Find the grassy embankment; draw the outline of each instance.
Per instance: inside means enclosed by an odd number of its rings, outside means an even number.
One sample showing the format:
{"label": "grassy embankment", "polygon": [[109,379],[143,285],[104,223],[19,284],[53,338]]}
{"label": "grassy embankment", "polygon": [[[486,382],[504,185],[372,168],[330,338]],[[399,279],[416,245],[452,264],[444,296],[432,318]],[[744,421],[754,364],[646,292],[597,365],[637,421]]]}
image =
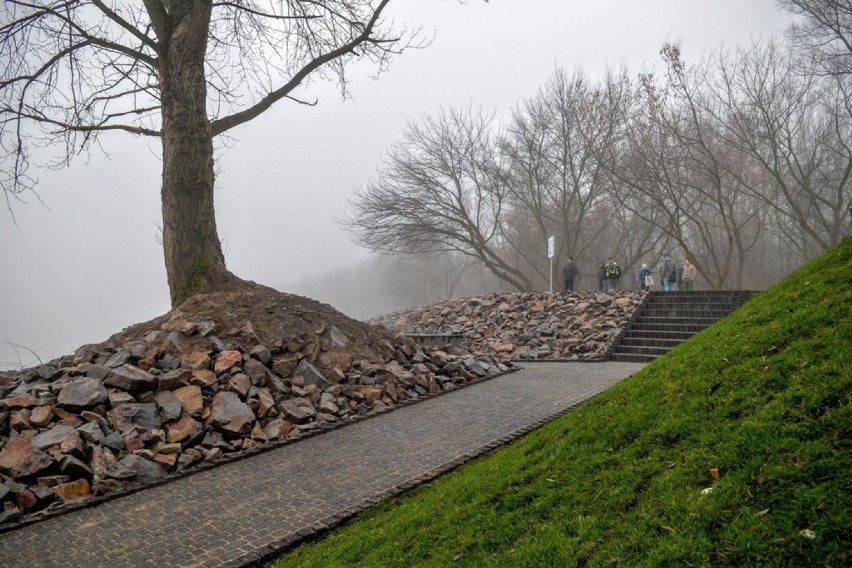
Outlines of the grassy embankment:
{"label": "grassy embankment", "polygon": [[852,394],[852,238],[843,243],[752,300],[739,311],[574,412],[423,487],[372,508],[318,542],[305,545],[282,557],[275,566],[628,566],[852,566],[852,413],[849,401]]}

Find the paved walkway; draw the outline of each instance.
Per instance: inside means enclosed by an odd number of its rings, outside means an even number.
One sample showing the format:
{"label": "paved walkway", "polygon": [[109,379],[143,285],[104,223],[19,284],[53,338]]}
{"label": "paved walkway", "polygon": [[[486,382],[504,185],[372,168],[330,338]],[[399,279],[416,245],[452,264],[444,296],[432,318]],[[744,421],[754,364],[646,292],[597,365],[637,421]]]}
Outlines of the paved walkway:
{"label": "paved walkway", "polygon": [[451,469],[562,414],[643,367],[634,363],[525,363],[525,369],[414,404],[289,445],[82,510],[55,517],[0,535],[0,566],[110,566],[179,566],[188,567],[241,566],[263,559],[314,532],[333,525],[376,502]]}

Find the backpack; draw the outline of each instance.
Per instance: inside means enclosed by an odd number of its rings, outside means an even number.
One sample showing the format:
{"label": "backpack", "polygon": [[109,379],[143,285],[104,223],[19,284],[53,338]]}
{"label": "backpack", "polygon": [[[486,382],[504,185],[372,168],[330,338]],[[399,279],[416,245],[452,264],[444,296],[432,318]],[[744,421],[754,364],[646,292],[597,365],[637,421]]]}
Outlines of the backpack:
{"label": "backpack", "polygon": [[606,265],[606,272],[607,278],[621,278],[621,269],[615,262],[611,262]]}

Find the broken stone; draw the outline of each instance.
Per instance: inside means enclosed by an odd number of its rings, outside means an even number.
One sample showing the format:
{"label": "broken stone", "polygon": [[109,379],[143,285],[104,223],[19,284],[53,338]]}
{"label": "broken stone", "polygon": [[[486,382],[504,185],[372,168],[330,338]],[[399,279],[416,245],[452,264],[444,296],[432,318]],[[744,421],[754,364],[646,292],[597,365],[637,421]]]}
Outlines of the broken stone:
{"label": "broken stone", "polygon": [[99,422],[92,421],[80,426],[77,428],[77,432],[81,435],[83,439],[91,443],[100,443],[104,438],[104,432]]}
{"label": "broken stone", "polygon": [[60,484],[53,488],[56,498],[63,503],[70,503],[86,499],[91,495],[89,483],[86,479],[78,479],[76,481]]}
{"label": "broken stone", "polygon": [[158,380],[156,376],[142,369],[128,364],[125,364],[113,370],[104,381],[105,385],[115,387],[130,392],[152,391],[157,388]]}
{"label": "broken stone", "polygon": [[238,395],[232,392],[222,391],[215,396],[211,405],[210,423],[217,429],[225,433],[235,435],[249,433],[256,418],[251,408],[241,401]]}
{"label": "broken stone", "polygon": [[125,364],[130,363],[132,358],[132,354],[128,351],[120,350],[113,355],[108,359],[104,365],[109,368],[113,369],[121,366]]}
{"label": "broken stone", "polygon": [[243,371],[251,380],[252,385],[266,386],[267,382],[269,371],[263,363],[256,359],[248,359],[243,366]]}
{"label": "broken stone", "polygon": [[290,374],[291,377],[302,377],[305,385],[313,385],[321,390],[325,390],[329,385],[329,383],[323,375],[312,365],[305,359],[303,359]]}
{"label": "broken stone", "polygon": [[42,450],[51,446],[58,445],[70,435],[76,433],[74,428],[69,426],[57,425],[57,426],[35,436],[29,442],[36,448]]}
{"label": "broken stone", "polygon": [[161,422],[158,413],[156,404],[152,403],[131,403],[122,405],[110,411],[108,415],[113,428],[118,431],[123,432],[137,426],[150,430],[161,428]]}
{"label": "broken stone", "polygon": [[42,427],[47,425],[53,417],[53,412],[51,406],[40,406],[32,409],[30,417],[30,420],[33,425],[37,427]]}
{"label": "broken stone", "polygon": [[46,470],[54,464],[53,458],[49,455],[36,448],[27,440],[21,436],[12,436],[0,451],[0,472],[7,474],[14,478],[34,476]]}
{"label": "broken stone", "polygon": [[252,386],[252,381],[248,376],[242,373],[237,373],[228,380],[227,387],[230,390],[239,394],[244,399],[247,395],[249,390]]}
{"label": "broken stone", "polygon": [[203,395],[200,387],[195,385],[190,385],[176,390],[172,392],[173,397],[180,401],[181,406],[185,412],[191,416],[201,416],[204,406]]}
{"label": "broken stone", "polygon": [[214,371],[217,374],[223,373],[229,370],[234,366],[242,362],[242,355],[239,351],[231,350],[223,351],[215,362]]}
{"label": "broken stone", "polygon": [[340,329],[333,325],[331,326],[329,334],[330,334],[331,343],[332,347],[337,348],[344,348],[349,343],[349,339]]}
{"label": "broken stone", "polygon": [[[267,365],[271,362],[271,354],[270,350],[266,347],[262,345],[258,345],[253,348],[249,353],[250,356],[260,361],[262,364]],[[248,372],[249,376],[251,376]]]}
{"label": "broken stone", "polygon": [[265,435],[271,440],[281,440],[286,439],[296,426],[292,423],[284,420],[276,419],[269,422],[263,429]]}
{"label": "broken stone", "polygon": [[130,454],[121,459],[114,467],[107,472],[107,476],[118,479],[123,479],[134,478],[138,483],[145,484],[153,483],[163,479],[166,475],[165,469],[160,465],[133,454]]}
{"label": "broken stone", "polygon": [[188,385],[192,375],[190,371],[186,369],[177,369],[175,370],[170,370],[158,376],[157,390],[160,392],[174,390],[180,387]]}
{"label": "broken stone", "polygon": [[196,421],[187,414],[183,413],[177,421],[171,422],[166,424],[166,440],[170,443],[189,443],[193,441],[203,434],[203,428],[202,424]]}
{"label": "broken stone", "polygon": [[93,473],[90,467],[79,459],[70,455],[64,455],[59,462],[60,471],[64,474],[68,475],[73,479],[83,477],[92,477]]}
{"label": "broken stone", "polygon": [[170,421],[178,419],[180,417],[182,410],[182,404],[180,400],[167,391],[164,391],[156,394],[154,398],[155,402],[164,421]]}
{"label": "broken stone", "polygon": [[86,457],[86,447],[80,436],[75,432],[67,437],[60,445],[60,453],[73,456],[77,458],[82,459]]}
{"label": "broken stone", "polygon": [[301,404],[295,399],[283,401],[279,406],[280,409],[283,415],[286,420],[298,424],[302,424],[307,422],[316,416],[316,410],[309,404]]}
{"label": "broken stone", "polygon": [[193,371],[204,370],[209,370],[211,365],[211,359],[207,352],[193,352],[186,355],[182,358],[182,365]]}

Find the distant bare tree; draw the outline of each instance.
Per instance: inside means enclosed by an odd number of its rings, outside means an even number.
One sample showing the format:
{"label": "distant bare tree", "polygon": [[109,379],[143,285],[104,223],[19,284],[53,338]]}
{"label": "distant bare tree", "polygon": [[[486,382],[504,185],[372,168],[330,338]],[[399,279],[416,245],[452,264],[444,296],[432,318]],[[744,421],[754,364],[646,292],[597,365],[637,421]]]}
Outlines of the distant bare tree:
{"label": "distant bare tree", "polygon": [[788,11],[802,17],[788,28],[788,34],[794,46],[800,50],[809,66],[808,71],[832,75],[845,75],[852,74],[852,3],[848,0],[779,0],[779,5]]}
{"label": "distant bare tree", "polygon": [[557,68],[552,76],[536,95],[519,105],[504,132],[500,147],[506,158],[508,193],[512,213],[502,225],[506,242],[532,272],[537,272],[546,283],[548,279],[544,242],[551,235],[556,237],[556,258],[572,256],[581,264],[591,265],[599,235],[611,224],[593,213],[602,206],[613,186],[603,162],[625,132],[628,107],[631,103],[632,89],[626,70],[608,72],[601,82],[592,82],[579,68],[570,74]]}
{"label": "distant bare tree", "polygon": [[719,52],[713,59],[714,69],[708,89],[707,105],[714,130],[735,151],[748,158],[750,162],[747,172],[762,171],[762,176],[752,175],[751,181],[731,170],[743,188],[778,215],[788,218],[795,234],[789,242],[805,260],[831,247],[852,231],[850,212],[852,205],[852,115],[848,94],[852,89],[852,75],[821,77],[796,74],[793,55],[774,42],[728,52]]}
{"label": "distant bare tree", "polygon": [[256,118],[282,99],[294,100],[311,76],[336,78],[344,94],[347,90],[346,65],[364,59],[382,71],[392,56],[415,43],[414,34],[392,32],[382,19],[390,0],[283,0],[279,1],[145,0],[141,2],[110,0],[7,0],[0,10],[0,61],[4,61],[0,82],[0,183],[8,205],[36,186],[31,164],[33,149],[47,144],[60,148],[60,158],[48,166],[62,167],[100,141],[101,133],[120,132],[160,139],[162,146],[163,247],[172,304],[196,292],[247,286],[227,270],[216,226],[214,210],[214,140],[230,130]]}
{"label": "distant bare tree", "polygon": [[506,260],[504,243],[500,233],[500,223],[507,205],[506,192],[492,138],[493,115],[467,108],[444,110],[406,128],[402,140],[390,149],[380,169],[366,186],[356,191],[343,224],[351,230],[357,243],[374,251],[403,255],[415,255],[440,252],[454,252],[480,260],[485,267],[506,283],[519,290],[531,290],[531,281],[524,271]]}

